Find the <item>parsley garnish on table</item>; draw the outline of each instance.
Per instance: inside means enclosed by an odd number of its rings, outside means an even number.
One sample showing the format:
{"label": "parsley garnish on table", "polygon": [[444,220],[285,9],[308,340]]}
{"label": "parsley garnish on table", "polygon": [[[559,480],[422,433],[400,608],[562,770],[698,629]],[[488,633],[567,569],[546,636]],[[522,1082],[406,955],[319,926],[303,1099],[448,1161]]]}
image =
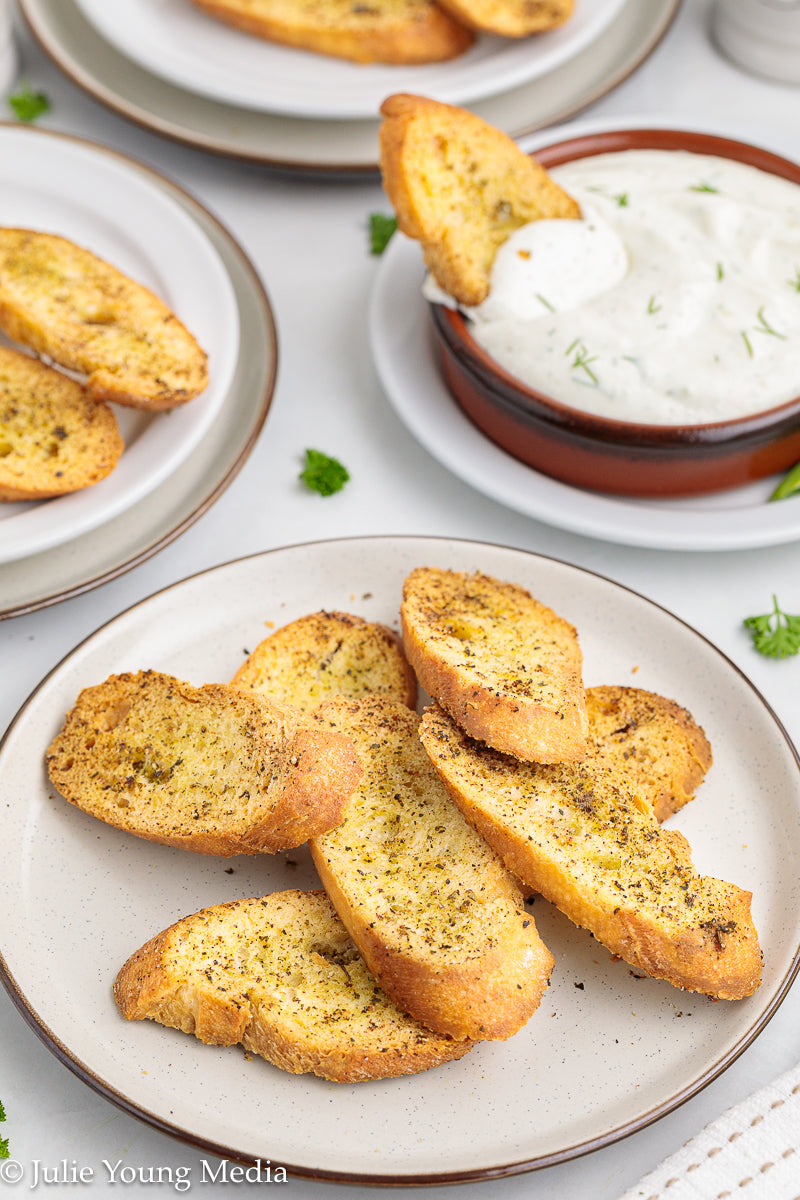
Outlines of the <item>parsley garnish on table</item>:
{"label": "parsley garnish on table", "polygon": [[51,102],[46,94],[40,91],[33,91],[27,81],[22,80],[17,91],[8,97],[9,106],[19,121],[32,122],[49,111],[51,106]]}
{"label": "parsley garnish on table", "polygon": [[309,489],[318,493],[323,496],[329,496],[341,490],[350,477],[346,468],[336,459],[314,449],[306,449],[305,467],[299,477]]}
{"label": "parsley garnish on table", "polygon": [[396,217],[378,213],[372,213],[369,218],[370,252],[374,255],[381,255],[391,239],[397,228],[397,221]]}
{"label": "parsley garnish on table", "polygon": [[[9,1157],[9,1153],[8,1138],[0,1138],[0,1159],[4,1159]],[[0,1122],[5,1121],[6,1117],[5,1111],[1,1101],[0,1103]]]}
{"label": "parsley garnish on table", "polygon": [[770,613],[746,618],[743,623],[751,633],[755,649],[760,653],[768,657],[782,658],[796,655],[800,649],[800,615],[793,615],[783,612],[778,603],[777,597],[773,594],[773,609]]}

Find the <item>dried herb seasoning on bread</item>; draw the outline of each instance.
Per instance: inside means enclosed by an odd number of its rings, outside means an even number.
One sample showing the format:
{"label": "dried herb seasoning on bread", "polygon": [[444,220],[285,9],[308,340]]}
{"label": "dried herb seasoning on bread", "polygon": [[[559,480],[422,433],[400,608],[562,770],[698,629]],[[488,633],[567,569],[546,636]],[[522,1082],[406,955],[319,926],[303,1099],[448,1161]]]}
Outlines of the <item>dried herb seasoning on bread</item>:
{"label": "dried herb seasoning on bread", "polygon": [[693,796],[712,764],[712,750],[706,735],[690,713],[674,701],[643,689],[615,686],[597,686],[586,689],[586,701],[589,724],[587,761],[593,759],[615,769],[630,787],[651,802],[657,820],[663,821],[686,804]]}
{"label": "dried herb seasoning on bread", "polygon": [[0,501],[39,500],[70,493],[96,484],[111,473],[125,448],[114,413],[106,404],[93,400],[79,383],[26,354],[0,346]]}
{"label": "dried herb seasoning on bread", "polygon": [[494,852],[471,827],[448,796],[419,741],[419,716],[400,704],[379,696],[356,700],[330,700],[318,708],[316,716],[323,727],[344,733],[353,741],[365,771],[349,803],[340,827],[310,840],[311,852],[323,885],[373,974],[396,1004],[434,1030],[460,1039],[491,1040],[510,1038],[538,1008],[554,961],[539,937],[517,885]]}
{"label": "dried herb seasoning on bread", "polygon": [[232,685],[261,692],[277,700],[288,702],[301,711],[308,712],[325,700],[338,695],[354,698],[365,694],[383,694],[414,708],[417,694],[416,678],[405,657],[399,637],[388,627],[351,614],[335,611],[320,611],[300,618],[282,627],[261,642],[233,676]]}
{"label": "dried herb seasoning on bread", "polygon": [[417,1073],[464,1056],[472,1044],[436,1034],[398,1010],[379,988],[324,892],[283,891],[263,897],[216,905],[184,918],[150,940],[130,958],[117,975],[113,994],[122,1013],[129,1020],[150,1019],[194,1035],[208,1045],[240,1045],[292,1074],[311,1073],[336,1082],[356,1082]]}
{"label": "dried herb seasoning on bread", "polygon": [[540,762],[576,761],[586,755],[587,722],[582,674],[582,656],[575,628],[520,586],[483,575],[428,567],[414,569],[405,580],[401,613],[404,649],[422,685],[471,735],[522,759]]}
{"label": "dried herb seasoning on bread", "polygon": [[659,826],[651,804],[631,788],[624,771],[595,763],[544,765],[519,762],[469,738],[442,709],[433,706],[424,713],[420,738],[453,800],[518,878],[561,909],[576,925],[586,928],[610,951],[647,974],[682,988],[723,999],[739,999],[753,993],[760,983],[761,957],[757,934],[750,913],[751,894],[730,883],[696,872],[687,841],[680,833]]}
{"label": "dried herb seasoning on bread", "polygon": [[159,297],[92,253],[65,238],[53,234],[18,228],[0,228],[0,328],[13,340],[52,360],[57,365],[85,376],[85,388],[93,398],[154,412],[181,406],[204,390],[208,381],[206,354],[186,327]]}
{"label": "dried herb seasoning on bread", "polygon": [[324,729],[287,705],[225,685],[195,686],[156,671],[112,676],[103,683],[83,690],[46,755],[51,782],[71,804],[114,826],[150,840],[206,854],[223,855],[269,853],[299,845],[312,835],[334,827],[342,818],[347,801],[361,774],[361,766],[348,737]]}
{"label": "dried herb seasoning on bread", "polygon": [[380,162],[384,188],[396,212],[399,230],[421,243],[425,263],[439,286],[459,303],[468,306],[480,304],[489,293],[491,269],[497,249],[520,226],[542,218],[579,218],[580,206],[550,178],[546,171],[506,134],[465,109],[411,94],[394,94],[381,105]]}
{"label": "dried herb seasoning on bread", "polygon": [[192,0],[198,7],[211,16],[248,33],[288,46],[362,63],[417,64],[449,60],[465,52],[473,44],[474,34],[432,0],[370,0],[369,4],[348,0]]}

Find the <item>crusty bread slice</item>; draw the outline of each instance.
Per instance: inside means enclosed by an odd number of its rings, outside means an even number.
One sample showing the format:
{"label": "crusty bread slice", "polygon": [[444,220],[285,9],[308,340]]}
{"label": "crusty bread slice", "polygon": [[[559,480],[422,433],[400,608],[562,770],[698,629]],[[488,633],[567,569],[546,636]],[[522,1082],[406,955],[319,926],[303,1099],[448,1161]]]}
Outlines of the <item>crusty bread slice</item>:
{"label": "crusty bread slice", "polygon": [[404,648],[422,686],[469,734],[502,751],[530,761],[555,762],[580,760],[586,752],[587,719],[581,674],[582,657],[574,627],[519,586],[480,574],[470,574],[434,568],[417,568],[405,579],[401,612]]}
{"label": "crusty bread slice", "polygon": [[93,401],[78,383],[26,354],[0,347],[0,501],[44,499],[75,491],[95,484],[110,474],[125,448],[114,414],[107,405]]}
{"label": "crusty bread slice", "polygon": [[571,15],[574,7],[574,0],[438,0],[442,7],[466,26],[480,32],[491,33],[506,37],[519,38],[553,29],[565,23]]}
{"label": "crusty bread slice", "polygon": [[317,709],[317,719],[325,726],[350,736],[363,762],[364,775],[349,804],[341,826],[310,841],[312,855],[326,890],[373,974],[396,1004],[432,1029],[454,1037],[481,1040],[504,1039],[516,1032],[538,1007],[554,961],[540,939],[517,886],[494,853],[464,819],[443,788],[418,739],[419,716],[400,704],[378,696],[357,700],[333,699]]}
{"label": "crusty bread slice", "polygon": [[47,754],[50,779],[61,794],[74,805],[114,826],[150,840],[199,852],[224,856],[276,851],[304,843],[308,837],[338,824],[362,770],[350,740],[343,735],[326,731],[289,707],[225,685],[195,686],[155,671],[117,675],[82,691]]}
{"label": "crusty bread slice", "polygon": [[17,228],[0,228],[0,328],[12,339],[53,360],[58,365],[86,376],[86,388],[93,398],[153,411],[172,408],[193,398],[207,386],[207,357],[188,330],[159,298],[86,249],[58,235]]}
{"label": "crusty bread slice", "polygon": [[334,611],[321,611],[300,618],[284,626],[260,643],[238,670],[231,681],[234,686],[261,692],[306,712],[332,696],[343,695],[353,698],[370,693],[386,695],[414,708],[417,692],[416,679],[405,657],[399,637],[385,625],[366,621],[361,617]]}
{"label": "crusty bread slice", "polygon": [[448,60],[462,54],[473,43],[474,35],[432,0],[372,0],[361,4],[348,0],[192,0],[204,12],[243,31],[288,46],[363,63],[416,64]]}
{"label": "crusty bread slice", "polygon": [[597,686],[586,690],[586,702],[589,721],[589,745],[587,760],[597,757],[627,779],[630,788],[649,800],[659,821],[665,820],[690,800],[712,764],[712,750],[703,730],[688,711],[672,700],[642,689],[614,686]]}
{"label": "crusty bread slice", "polygon": [[577,925],[586,928],[612,952],[650,976],[670,981],[675,986],[725,999],[739,999],[752,993],[760,983],[761,959],[757,935],[750,913],[751,894],[729,883],[696,873],[685,837],[658,825],[651,804],[629,789],[623,774],[588,760],[585,764],[544,766],[518,762],[468,738],[441,708],[431,707],[424,714],[421,730],[423,743],[452,798],[520,880],[552,902]]}
{"label": "crusty bread slice", "polygon": [[579,218],[580,206],[553,181],[541,165],[524,153],[510,137],[467,110],[414,95],[394,94],[381,105],[380,160],[384,188],[395,211],[400,231],[421,243],[425,263],[438,284],[459,303],[468,306],[480,304],[489,294],[491,267],[498,249],[518,227],[541,218]]}
{"label": "crusty bread slice", "polygon": [[384,996],[323,892],[288,891],[217,905],[183,918],[142,946],[119,971],[113,991],[122,1014],[129,1020],[149,1019],[192,1034],[208,1045],[240,1044],[282,1069],[297,1074],[310,1072],[337,1082],[354,1082],[416,1073],[464,1056],[472,1044],[437,1035],[401,1012]]}

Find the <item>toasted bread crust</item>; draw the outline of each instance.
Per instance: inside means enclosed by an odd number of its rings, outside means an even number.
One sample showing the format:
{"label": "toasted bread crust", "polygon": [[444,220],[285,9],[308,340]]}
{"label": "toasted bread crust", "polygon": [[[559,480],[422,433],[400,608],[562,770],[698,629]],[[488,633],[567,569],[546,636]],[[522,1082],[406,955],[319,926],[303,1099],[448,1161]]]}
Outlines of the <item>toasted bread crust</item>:
{"label": "toasted bread crust", "polygon": [[423,687],[473,736],[498,749],[529,761],[555,762],[580,760],[586,752],[587,723],[584,691],[581,680],[582,658],[575,629],[524,589],[481,574],[469,574],[432,568],[417,568],[405,580],[401,613],[404,650]]}
{"label": "toasted bread crust", "polygon": [[463,1056],[472,1044],[437,1035],[403,1014],[381,992],[324,893],[291,891],[210,907],[181,920],[146,943],[119,971],[113,993],[122,1014],[129,1020],[151,1019],[192,1034],[208,1045],[240,1044],[284,1070],[297,1074],[309,1072],[334,1081],[349,1082],[393,1077],[419,1072]]}
{"label": "toasted bread crust", "polygon": [[87,377],[85,387],[93,398],[156,412],[181,405],[199,394],[208,384],[206,356],[188,330],[157,296],[87,250],[60,236],[24,229],[0,228],[0,328],[12,339]]}
{"label": "toasted bread crust", "polygon": [[616,769],[627,778],[629,785],[652,803],[657,820],[663,821],[690,801],[713,762],[712,750],[706,735],[688,711],[672,700],[642,689],[614,686],[600,686],[586,689],[586,702],[589,721],[589,758],[601,756],[605,764]]}
{"label": "toasted bread crust", "polygon": [[144,838],[206,854],[228,855],[273,852],[300,844],[313,834],[333,827],[341,820],[347,801],[362,771],[349,739],[320,729],[292,709],[224,685],[193,686],[168,675],[147,671],[120,675],[82,691],[46,756],[50,779],[66,800],[111,825]]}
{"label": "toasted bread crust", "polygon": [[109,406],[92,400],[79,384],[26,354],[0,347],[0,501],[37,500],[66,494],[92,485],[107,477],[114,468],[125,447],[115,417]]}
{"label": "toasted bread crust", "polygon": [[519,38],[553,29],[566,22],[572,13],[574,5],[573,0],[436,0],[444,9],[469,28],[506,37]]}
{"label": "toasted bread crust", "polygon": [[192,0],[206,13],[234,27],[268,40],[301,49],[363,63],[416,64],[448,60],[465,52],[475,39],[473,33],[431,0],[370,0],[370,4],[360,4],[350,0]]}
{"label": "toasted bread crust", "polygon": [[351,737],[364,764],[364,774],[338,829],[310,840],[312,855],[328,895],[381,986],[401,1009],[414,1015],[428,1027],[457,1038],[480,1040],[509,1038],[537,1009],[554,962],[539,938],[516,885],[493,852],[470,827],[447,796],[418,740],[419,717],[401,705],[378,696],[355,701],[333,700],[319,707],[317,720]]}
{"label": "toasted bread crust", "polygon": [[334,611],[321,611],[300,618],[279,629],[259,644],[231,679],[232,686],[254,690],[290,704],[302,712],[308,712],[325,700],[338,694],[353,698],[368,694],[384,694],[410,707],[416,705],[417,691],[416,678],[405,657],[399,637],[387,626],[366,621],[361,617]]}
{"label": "toasted bread crust", "polygon": [[410,94],[394,94],[381,105],[380,160],[384,188],[395,211],[400,231],[421,243],[425,263],[440,286],[459,303],[468,306],[480,304],[489,293],[491,268],[498,248],[520,226],[541,218],[579,218],[580,206],[557,185],[534,159],[524,153],[511,138],[467,110]]}
{"label": "toasted bread crust", "polygon": [[757,934],[750,915],[751,894],[734,885],[696,872],[685,837],[660,827],[649,803],[627,788],[625,778],[589,759],[585,764],[544,766],[519,762],[470,740],[441,709],[434,707],[425,711],[420,738],[452,798],[520,880],[559,907],[575,924],[586,928],[608,949],[647,974],[686,989],[725,999],[739,999],[754,992],[760,982],[761,958]]}

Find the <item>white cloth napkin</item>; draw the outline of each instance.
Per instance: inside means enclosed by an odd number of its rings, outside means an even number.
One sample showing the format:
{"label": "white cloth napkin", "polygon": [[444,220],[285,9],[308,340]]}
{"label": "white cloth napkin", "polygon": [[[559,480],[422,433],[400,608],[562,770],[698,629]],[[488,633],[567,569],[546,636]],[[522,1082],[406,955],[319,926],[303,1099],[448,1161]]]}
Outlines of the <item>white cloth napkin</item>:
{"label": "white cloth napkin", "polygon": [[623,1195],[618,1200],[800,1200],[800,1069],[799,1065],[724,1113]]}

